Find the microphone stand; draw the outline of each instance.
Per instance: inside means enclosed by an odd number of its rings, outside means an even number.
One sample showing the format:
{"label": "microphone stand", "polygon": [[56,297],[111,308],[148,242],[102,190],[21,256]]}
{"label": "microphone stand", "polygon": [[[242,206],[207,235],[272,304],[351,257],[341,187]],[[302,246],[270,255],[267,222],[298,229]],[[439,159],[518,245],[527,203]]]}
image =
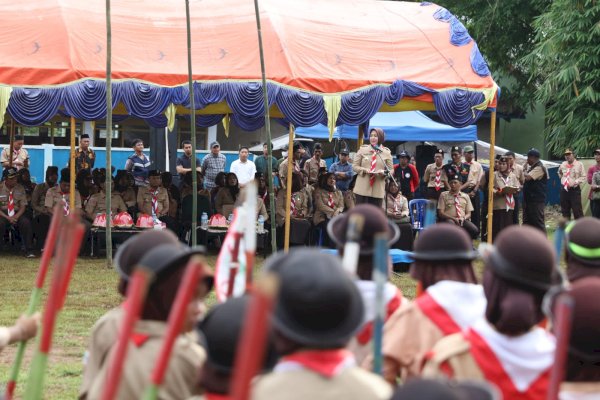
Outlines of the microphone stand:
{"label": "microphone stand", "polygon": [[381,155],[382,150],[377,148],[373,148],[373,149],[376,153],[384,166],[384,171],[388,178],[389,177],[396,185],[396,186],[400,187],[394,177],[392,172],[391,171],[387,166]]}

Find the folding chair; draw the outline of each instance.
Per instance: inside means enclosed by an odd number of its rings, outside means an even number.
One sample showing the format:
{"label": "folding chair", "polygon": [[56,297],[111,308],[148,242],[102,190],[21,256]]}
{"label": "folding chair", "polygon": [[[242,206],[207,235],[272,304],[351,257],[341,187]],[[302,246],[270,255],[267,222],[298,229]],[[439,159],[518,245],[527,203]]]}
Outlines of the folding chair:
{"label": "folding chair", "polygon": [[421,231],[424,227],[425,217],[425,210],[429,200],[423,199],[414,199],[409,201],[409,213],[412,229],[413,227],[413,232],[417,232]]}

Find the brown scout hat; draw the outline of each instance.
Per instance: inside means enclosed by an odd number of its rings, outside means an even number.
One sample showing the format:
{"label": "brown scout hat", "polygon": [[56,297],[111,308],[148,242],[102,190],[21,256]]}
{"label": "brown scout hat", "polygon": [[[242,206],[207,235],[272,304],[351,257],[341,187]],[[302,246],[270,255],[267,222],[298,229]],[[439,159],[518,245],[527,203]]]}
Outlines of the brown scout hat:
{"label": "brown scout hat", "polygon": [[478,254],[472,247],[472,242],[465,230],[455,225],[447,223],[439,223],[422,230],[415,242],[414,246],[413,259],[416,261],[434,261],[439,262],[460,260],[469,261],[477,258]]}
{"label": "brown scout hat", "polygon": [[330,220],[327,226],[327,232],[338,248],[343,248],[345,244],[348,225],[350,219],[352,215],[361,215],[364,219],[364,223],[360,239],[360,254],[365,255],[372,254],[374,250],[374,239],[376,234],[381,233],[386,233],[390,245],[394,244],[400,237],[400,232],[398,226],[387,219],[381,209],[371,204],[360,204],[345,213],[339,215]]}
{"label": "brown scout hat", "polygon": [[572,285],[569,293],[573,299],[575,304],[573,312],[573,322],[570,339],[569,352],[572,357],[578,357],[586,361],[594,363],[600,362],[600,319],[600,302],[596,301],[597,295],[600,290],[600,278],[596,277],[587,277],[576,282]]}

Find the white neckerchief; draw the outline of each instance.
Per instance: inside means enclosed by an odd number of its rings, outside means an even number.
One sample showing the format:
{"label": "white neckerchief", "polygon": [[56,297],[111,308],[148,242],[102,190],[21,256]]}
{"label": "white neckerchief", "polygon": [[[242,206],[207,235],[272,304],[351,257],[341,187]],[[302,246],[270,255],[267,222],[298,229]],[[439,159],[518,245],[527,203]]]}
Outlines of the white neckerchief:
{"label": "white neckerchief", "polygon": [[[374,320],[377,313],[375,309],[376,284],[374,281],[362,280],[355,280],[355,283],[360,293],[363,300],[364,308],[363,320],[362,325],[364,325]],[[396,286],[386,281],[384,288],[384,300],[386,305],[395,297],[398,292],[398,290]]]}
{"label": "white neckerchief", "polygon": [[433,299],[456,323],[463,330],[484,316],[487,302],[481,285],[454,281],[444,280],[428,287],[426,291]]}

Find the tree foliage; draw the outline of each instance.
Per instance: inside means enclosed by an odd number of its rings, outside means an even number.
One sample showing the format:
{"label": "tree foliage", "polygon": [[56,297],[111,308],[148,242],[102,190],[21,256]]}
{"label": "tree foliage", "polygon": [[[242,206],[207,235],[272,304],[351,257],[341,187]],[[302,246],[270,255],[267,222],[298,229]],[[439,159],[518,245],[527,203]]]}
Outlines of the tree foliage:
{"label": "tree foliage", "polygon": [[533,50],[535,33],[532,24],[535,18],[548,8],[552,0],[434,0],[436,4],[445,7],[461,20],[477,43],[493,74],[494,78],[502,87],[502,91],[498,109],[499,113],[510,116],[523,116],[533,104],[533,95],[537,82],[530,80],[530,74],[527,66],[522,62],[522,58]]}
{"label": "tree foliage", "polygon": [[596,148],[600,148],[600,0],[554,0],[550,8],[534,21],[536,46],[524,59],[525,64],[531,69],[532,81],[539,82],[536,99],[546,104],[546,138],[550,150],[559,154],[567,147],[571,147],[582,155],[589,155]]}

